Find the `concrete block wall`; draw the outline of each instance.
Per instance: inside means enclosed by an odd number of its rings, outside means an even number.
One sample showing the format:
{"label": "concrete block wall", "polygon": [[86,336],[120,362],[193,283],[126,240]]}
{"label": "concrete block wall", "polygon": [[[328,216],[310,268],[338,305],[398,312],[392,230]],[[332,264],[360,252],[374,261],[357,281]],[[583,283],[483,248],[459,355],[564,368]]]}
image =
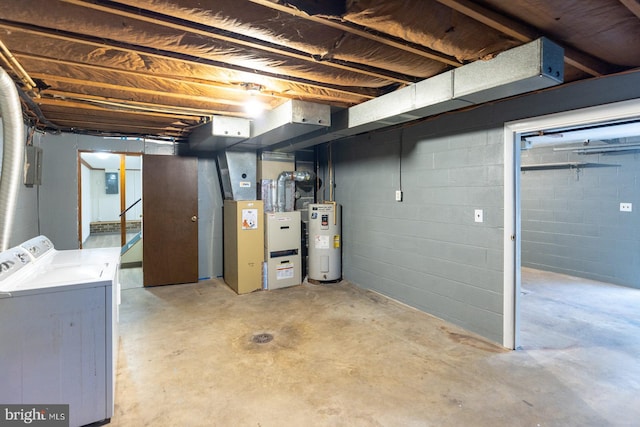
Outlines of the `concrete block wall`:
{"label": "concrete block wall", "polygon": [[[508,122],[640,97],[640,71],[571,84],[473,108],[465,111],[442,115],[396,130],[366,134],[333,143],[333,161],[336,166],[336,200],[343,205],[343,268],[344,278],[464,327],[499,343],[503,342],[503,241],[504,123]],[[399,142],[402,138],[402,182],[404,202],[394,202],[394,194],[399,184]],[[474,209],[483,209],[485,222],[479,225],[472,222]],[[326,185],[328,175],[324,167],[320,174]],[[325,187],[320,193],[326,198],[329,193]],[[320,164],[327,163],[326,153]]]}
{"label": "concrete block wall", "polygon": [[[591,164],[578,169],[547,169],[522,171],[521,179],[522,266],[548,270],[632,287],[640,288],[640,187],[640,153],[630,153],[582,155],[564,151],[553,151],[553,147],[543,147],[521,152],[522,165],[562,162],[586,162]],[[633,202],[633,212],[620,212],[620,202]]]}
{"label": "concrete block wall", "polygon": [[[343,205],[344,278],[389,296],[497,341],[501,341],[503,301],[503,242],[503,154],[502,129],[477,129],[458,134],[446,133],[433,134],[429,128],[417,127],[363,136],[332,145],[335,164],[336,200]],[[483,209],[484,223],[474,222],[474,209]],[[403,202],[395,202],[395,192],[402,182]]]}

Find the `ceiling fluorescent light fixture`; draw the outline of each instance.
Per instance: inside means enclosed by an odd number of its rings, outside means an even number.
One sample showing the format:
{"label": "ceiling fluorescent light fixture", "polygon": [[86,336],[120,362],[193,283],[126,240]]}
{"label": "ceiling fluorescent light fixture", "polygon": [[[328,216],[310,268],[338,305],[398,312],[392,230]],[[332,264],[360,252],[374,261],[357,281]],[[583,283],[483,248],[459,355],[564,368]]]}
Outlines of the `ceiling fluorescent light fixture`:
{"label": "ceiling fluorescent light fixture", "polygon": [[589,141],[599,141],[640,136],[640,121],[635,122],[617,124],[572,130],[560,131],[544,133],[543,132],[537,135],[525,136],[523,139],[529,149],[533,146],[564,144]]}

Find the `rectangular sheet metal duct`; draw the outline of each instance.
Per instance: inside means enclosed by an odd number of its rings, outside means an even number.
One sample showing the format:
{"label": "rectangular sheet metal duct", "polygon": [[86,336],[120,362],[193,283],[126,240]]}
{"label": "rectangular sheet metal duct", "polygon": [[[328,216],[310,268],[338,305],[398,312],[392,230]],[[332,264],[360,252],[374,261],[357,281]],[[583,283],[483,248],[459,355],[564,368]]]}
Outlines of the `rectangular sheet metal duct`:
{"label": "rectangular sheet metal duct", "polygon": [[251,138],[236,143],[234,148],[251,149],[258,149],[267,147],[277,143],[285,143],[292,139],[319,129],[327,129],[331,124],[331,114],[330,107],[326,105],[296,100],[290,100],[263,115],[264,116],[253,121],[251,127]]}
{"label": "rectangular sheet metal duct", "polygon": [[477,104],[503,98],[552,86],[562,83],[564,76],[564,53],[561,47],[547,39],[541,38],[527,44],[511,49],[500,54],[491,60],[474,62],[459,68],[455,70],[453,93],[453,98]]}
{"label": "rectangular sheet metal duct", "polygon": [[345,137],[458,109],[466,106],[483,103],[553,86],[563,82],[564,72],[564,55],[561,47],[545,38],[541,38],[532,42],[506,51],[487,61],[478,61],[444,73],[336,113],[332,118],[331,128],[316,131],[303,137],[294,138],[283,144],[275,144],[269,149],[289,152]]}
{"label": "rectangular sheet metal duct", "polygon": [[197,151],[215,151],[222,150],[226,148],[250,137],[250,119],[222,116],[213,116],[212,120],[200,126],[193,131],[189,138],[189,145],[192,150]]}

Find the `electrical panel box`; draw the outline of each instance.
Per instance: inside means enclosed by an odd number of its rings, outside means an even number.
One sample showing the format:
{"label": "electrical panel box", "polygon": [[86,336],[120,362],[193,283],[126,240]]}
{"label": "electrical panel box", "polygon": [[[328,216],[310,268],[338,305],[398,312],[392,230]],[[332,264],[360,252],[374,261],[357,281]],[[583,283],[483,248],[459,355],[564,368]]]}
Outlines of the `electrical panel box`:
{"label": "electrical panel box", "polygon": [[41,185],[42,169],[42,148],[30,145],[25,147],[24,177],[24,184],[28,187],[32,187],[35,185]]}
{"label": "electrical panel box", "polygon": [[267,289],[272,290],[297,285],[302,282],[301,261],[301,221],[300,212],[295,211],[291,212],[274,212],[265,214],[265,257],[267,264]]}
{"label": "electrical panel box", "polygon": [[262,270],[264,259],[264,221],[262,201],[243,201],[225,200],[223,212],[224,222],[224,280],[233,290],[239,294],[247,293],[262,289]]}

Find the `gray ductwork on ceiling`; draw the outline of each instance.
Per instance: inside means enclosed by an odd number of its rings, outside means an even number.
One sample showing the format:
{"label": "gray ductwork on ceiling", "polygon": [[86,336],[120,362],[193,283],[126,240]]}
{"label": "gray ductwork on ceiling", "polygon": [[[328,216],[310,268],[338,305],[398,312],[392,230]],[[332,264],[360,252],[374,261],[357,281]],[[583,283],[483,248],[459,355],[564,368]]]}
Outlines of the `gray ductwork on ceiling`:
{"label": "gray ductwork on ceiling", "polygon": [[253,120],[220,116],[213,116],[212,120],[196,128],[189,137],[189,147],[195,151],[219,151],[231,148],[236,151],[256,150],[299,137],[317,130],[329,128],[331,121],[330,107],[326,105],[296,100],[290,100],[266,113],[261,117]]}
{"label": "gray ductwork on ceiling", "polygon": [[197,151],[216,151],[224,149],[250,137],[250,119],[221,116],[213,116],[210,121],[196,128],[189,137],[189,145],[192,150]]}
{"label": "gray ductwork on ceiling", "polygon": [[291,138],[275,144],[269,149],[290,152],[326,142],[466,107],[500,99],[553,86],[563,82],[564,74],[564,53],[561,47],[545,38],[541,38],[532,42],[501,53],[491,60],[474,62],[341,111],[333,114],[331,126],[306,135]]}
{"label": "gray ductwork on ceiling", "polygon": [[326,105],[296,100],[290,100],[260,117],[252,121],[251,137],[234,145],[234,148],[253,149],[262,149],[278,143],[285,143],[289,140],[306,135],[319,129],[328,129],[331,124],[331,116],[330,107]]}
{"label": "gray ductwork on ceiling", "polygon": [[194,131],[189,139],[192,150],[226,151],[218,156],[225,198],[241,199],[254,196],[255,173],[254,163],[257,151],[266,148],[283,152],[291,152],[315,145],[458,109],[549,87],[562,83],[564,74],[564,57],[562,48],[545,37],[502,53],[488,61],[477,61],[338,112],[331,115],[330,106],[295,100],[290,100],[251,122],[248,138],[249,119],[217,117]]}
{"label": "gray ductwork on ceiling", "polygon": [[2,165],[0,183],[0,252],[9,249],[10,236],[15,215],[15,211],[21,176],[24,151],[24,129],[20,99],[14,82],[4,69],[0,68],[0,114],[2,121],[3,142]]}

